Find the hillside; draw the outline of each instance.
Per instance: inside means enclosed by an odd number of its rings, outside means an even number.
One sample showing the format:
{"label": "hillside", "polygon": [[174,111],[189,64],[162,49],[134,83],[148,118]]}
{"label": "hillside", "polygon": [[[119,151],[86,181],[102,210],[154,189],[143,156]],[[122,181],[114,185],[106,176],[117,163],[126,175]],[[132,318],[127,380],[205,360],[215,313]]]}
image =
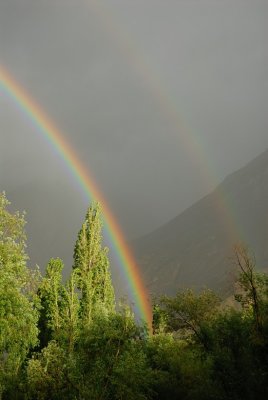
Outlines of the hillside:
{"label": "hillside", "polygon": [[133,244],[134,252],[141,267],[147,287],[152,294],[173,294],[181,287],[187,287],[200,288],[206,286],[224,292],[230,288],[234,275],[234,269],[231,258],[234,242],[241,241],[248,244],[255,253],[258,265],[265,268],[268,264],[268,149],[259,156],[244,167],[230,175],[211,193],[170,221],[153,232],[136,240]]}

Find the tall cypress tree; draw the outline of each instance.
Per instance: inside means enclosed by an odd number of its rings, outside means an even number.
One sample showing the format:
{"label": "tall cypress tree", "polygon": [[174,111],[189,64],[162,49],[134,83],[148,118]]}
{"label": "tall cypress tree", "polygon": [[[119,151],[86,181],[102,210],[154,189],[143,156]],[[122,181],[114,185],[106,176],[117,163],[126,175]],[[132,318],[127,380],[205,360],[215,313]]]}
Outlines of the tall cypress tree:
{"label": "tall cypress tree", "polygon": [[101,312],[108,313],[113,311],[115,307],[115,303],[114,290],[112,285],[109,267],[109,262],[107,254],[108,250],[102,247],[102,232],[101,209],[99,203],[95,203],[88,208],[82,228],[79,232],[74,251],[74,263],[73,268],[77,270],[78,280],[78,285],[81,292],[81,307],[82,319],[84,324],[89,323],[96,313]]}

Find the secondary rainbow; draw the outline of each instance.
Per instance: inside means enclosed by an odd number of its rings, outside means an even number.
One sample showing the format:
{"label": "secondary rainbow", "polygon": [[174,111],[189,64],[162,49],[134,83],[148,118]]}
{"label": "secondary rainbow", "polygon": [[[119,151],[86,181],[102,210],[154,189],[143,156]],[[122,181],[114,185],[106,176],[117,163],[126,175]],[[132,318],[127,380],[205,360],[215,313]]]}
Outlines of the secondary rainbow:
{"label": "secondary rainbow", "polygon": [[37,103],[30,96],[20,84],[0,65],[0,87],[2,92],[9,96],[20,109],[30,120],[34,125],[38,132],[52,145],[54,149],[64,162],[74,178],[79,184],[89,199],[95,199],[101,203],[105,226],[120,263],[120,267],[126,278],[129,286],[141,319],[145,321],[150,329],[151,325],[151,309],[148,295],[139,273],[139,269],[130,250],[126,244],[123,234],[108,205],[106,200],[104,199],[92,177],[83,165],[74,150],[69,144],[63,134],[49,118]]}
{"label": "secondary rainbow", "polygon": [[[96,0],[84,0],[85,4],[89,6],[91,11],[95,14],[109,38],[113,41],[129,65],[140,77],[147,88],[162,114],[174,129],[173,137],[175,146],[179,143],[185,150],[189,156],[194,162],[202,180],[203,184],[211,190],[218,182],[218,178],[215,172],[215,166],[211,163],[208,151],[202,141],[202,136],[190,128],[185,113],[181,114],[183,107],[183,102],[177,104],[178,100],[171,93],[167,88],[154,62],[150,63],[147,57],[145,57],[146,52],[142,50],[134,38],[120,21],[114,7],[109,7],[103,2]],[[214,207],[217,214],[221,220],[222,226],[232,243],[245,239],[241,230],[232,206],[223,190],[219,189],[215,194],[215,200]]]}

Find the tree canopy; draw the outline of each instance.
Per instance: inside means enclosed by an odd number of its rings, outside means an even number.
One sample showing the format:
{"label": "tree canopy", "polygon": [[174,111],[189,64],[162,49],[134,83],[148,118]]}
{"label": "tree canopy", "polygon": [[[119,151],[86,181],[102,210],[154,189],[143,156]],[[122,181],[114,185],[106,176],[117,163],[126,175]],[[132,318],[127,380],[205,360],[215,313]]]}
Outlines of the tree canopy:
{"label": "tree canopy", "polygon": [[188,289],[178,292],[175,297],[162,296],[156,300],[153,309],[153,334],[148,335],[145,327],[138,325],[129,306],[125,304],[116,306],[109,266],[108,251],[102,244],[101,206],[95,202],[89,207],[74,248],[74,262],[67,279],[63,279],[64,263],[58,258],[50,259],[42,276],[39,271],[28,268],[27,262],[24,214],[12,213],[8,210],[9,204],[4,194],[0,194],[0,399],[43,400],[75,399],[112,400],[241,400],[262,400],[268,397],[268,276],[257,272],[254,258],[244,246],[235,246],[234,257],[238,275],[232,306],[226,306],[214,292],[208,289],[198,293]]}

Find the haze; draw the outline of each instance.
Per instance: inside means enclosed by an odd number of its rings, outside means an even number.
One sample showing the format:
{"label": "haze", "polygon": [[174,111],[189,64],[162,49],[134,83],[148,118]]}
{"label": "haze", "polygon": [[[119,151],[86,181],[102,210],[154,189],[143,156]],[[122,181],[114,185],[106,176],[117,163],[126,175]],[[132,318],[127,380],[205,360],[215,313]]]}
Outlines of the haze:
{"label": "haze", "polygon": [[[267,122],[267,21],[268,1],[188,0],[135,0],[107,1],[57,0],[1,0],[0,5],[0,62],[42,107],[62,132],[93,176],[129,240],[153,230],[179,213],[213,189],[228,174],[241,167],[268,147]],[[44,264],[50,257],[60,256],[70,265],[74,240],[84,217],[87,201],[62,162],[35,129],[2,91],[0,101],[0,189],[5,190],[14,209],[27,210],[29,250],[33,263]]]}

